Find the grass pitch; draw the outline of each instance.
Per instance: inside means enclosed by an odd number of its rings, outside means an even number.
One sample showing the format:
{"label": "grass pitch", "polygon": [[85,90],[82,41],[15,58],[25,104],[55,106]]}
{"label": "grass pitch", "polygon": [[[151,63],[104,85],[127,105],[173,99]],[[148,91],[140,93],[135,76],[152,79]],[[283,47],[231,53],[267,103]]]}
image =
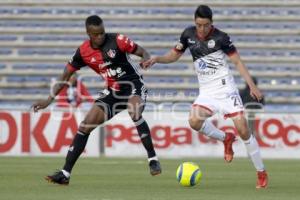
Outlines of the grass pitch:
{"label": "grass pitch", "polygon": [[[144,158],[134,159],[110,158],[80,158],[73,170],[71,181],[69,186],[63,186],[51,184],[45,181],[43,177],[48,174],[50,174],[61,167],[65,158],[54,158],[10,157],[0,157],[0,199],[3,200],[118,200],[197,200],[201,199],[208,200],[241,200],[279,200],[284,199],[295,200],[300,198],[300,160],[265,160],[265,164],[268,170],[270,178],[270,184],[268,188],[264,190],[259,190],[255,189],[256,176],[254,168],[248,159],[237,158],[230,164],[226,164],[221,158],[215,159],[208,158],[192,159],[162,159],[161,162],[163,173],[159,176],[152,177],[149,173],[147,163]],[[203,174],[201,182],[196,186],[187,188],[180,186],[176,179],[176,170],[179,164],[184,161],[192,161],[199,164]]]}

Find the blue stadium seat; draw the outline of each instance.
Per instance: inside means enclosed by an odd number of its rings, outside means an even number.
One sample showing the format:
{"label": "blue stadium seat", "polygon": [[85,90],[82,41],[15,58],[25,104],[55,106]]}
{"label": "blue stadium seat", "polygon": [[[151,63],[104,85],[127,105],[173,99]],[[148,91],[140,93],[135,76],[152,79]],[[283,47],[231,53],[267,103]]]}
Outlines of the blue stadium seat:
{"label": "blue stadium seat", "polygon": [[152,77],[147,76],[143,78],[146,82],[153,83],[183,83],[184,81],[184,79],[180,77],[174,76],[175,77],[170,76],[164,77],[166,76],[160,76]]}
{"label": "blue stadium seat", "polygon": [[6,65],[2,63],[0,63],[0,69],[5,69],[6,67]]}
{"label": "blue stadium seat", "polygon": [[6,76],[7,83],[8,82],[49,82],[47,83],[51,82],[52,77],[46,76],[31,76],[15,75],[8,75],[10,76]]}
{"label": "blue stadium seat", "polygon": [[148,94],[150,95],[148,96],[153,96],[157,97],[162,96],[167,96],[176,95],[178,94],[178,90],[176,89],[149,89]]}
{"label": "blue stadium seat", "polygon": [[7,48],[0,48],[0,55],[7,55],[12,54],[12,50]]}
{"label": "blue stadium seat", "polygon": [[14,13],[12,8],[0,7],[0,14],[13,14]]}
{"label": "blue stadium seat", "polygon": [[156,64],[150,69],[155,70],[186,70],[190,67],[186,64],[184,63],[174,63],[170,64]]}
{"label": "blue stadium seat", "polygon": [[184,92],[185,97],[186,96],[193,97],[197,97],[199,94],[199,89],[185,89]]}
{"label": "blue stadium seat", "polygon": [[24,41],[77,41],[83,41],[87,39],[87,36],[79,35],[78,36],[70,35],[63,36],[59,35],[29,35],[25,35],[24,37]]}
{"label": "blue stadium seat", "polygon": [[0,41],[13,41],[17,40],[17,36],[11,35],[0,35]]}
{"label": "blue stadium seat", "polygon": [[24,49],[19,49],[18,51],[19,55],[72,55],[74,53],[74,49],[67,49],[63,48],[59,49],[48,48],[44,49],[26,48]]}
{"label": "blue stadium seat", "polygon": [[102,78],[101,77],[91,76],[82,76],[80,77],[82,82],[87,82],[88,83],[95,82],[99,82],[99,83],[103,82]]}
{"label": "blue stadium seat", "polygon": [[49,89],[35,88],[20,88],[22,89],[18,88],[11,88],[7,89],[0,89],[0,93],[5,94],[3,95],[8,94],[8,95],[19,94],[24,94],[29,95],[42,94],[46,95],[49,94]]}

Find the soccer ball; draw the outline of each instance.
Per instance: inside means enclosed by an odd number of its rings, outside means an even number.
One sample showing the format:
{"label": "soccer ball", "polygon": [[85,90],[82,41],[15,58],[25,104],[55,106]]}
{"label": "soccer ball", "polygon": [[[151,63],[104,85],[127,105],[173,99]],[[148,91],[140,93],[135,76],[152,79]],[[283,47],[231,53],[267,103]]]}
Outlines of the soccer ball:
{"label": "soccer ball", "polygon": [[176,176],[179,183],[183,186],[188,187],[193,186],[199,183],[201,179],[202,175],[202,173],[198,165],[192,162],[185,162],[181,164],[180,165],[177,169]]}

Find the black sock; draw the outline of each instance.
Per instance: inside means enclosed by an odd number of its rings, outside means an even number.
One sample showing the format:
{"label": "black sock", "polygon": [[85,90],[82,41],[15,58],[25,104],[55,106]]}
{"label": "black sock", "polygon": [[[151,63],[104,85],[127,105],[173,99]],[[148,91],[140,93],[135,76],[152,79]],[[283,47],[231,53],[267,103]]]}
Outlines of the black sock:
{"label": "black sock", "polygon": [[70,147],[66,157],[65,165],[64,165],[63,169],[70,173],[71,173],[73,167],[78,158],[84,150],[85,146],[86,146],[89,135],[90,134],[84,134],[78,131],[74,138],[71,146]]}
{"label": "black sock", "polygon": [[150,130],[146,121],[141,117],[139,120],[134,121],[136,125],[136,128],[143,144],[143,145],[147,151],[148,157],[149,158],[156,156],[156,155],[152,141],[152,136],[151,138]]}

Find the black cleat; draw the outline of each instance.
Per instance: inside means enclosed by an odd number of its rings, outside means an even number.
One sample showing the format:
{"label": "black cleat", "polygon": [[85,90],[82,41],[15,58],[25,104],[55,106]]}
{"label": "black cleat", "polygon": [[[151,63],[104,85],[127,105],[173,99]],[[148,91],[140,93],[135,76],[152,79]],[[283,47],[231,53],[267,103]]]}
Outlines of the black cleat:
{"label": "black cleat", "polygon": [[62,185],[68,185],[69,183],[70,178],[66,177],[63,173],[62,171],[58,171],[56,172],[52,175],[49,175],[44,178],[49,182]]}
{"label": "black cleat", "polygon": [[152,160],[149,162],[150,174],[153,176],[161,174],[162,171],[160,166],[160,162],[156,160]]}

